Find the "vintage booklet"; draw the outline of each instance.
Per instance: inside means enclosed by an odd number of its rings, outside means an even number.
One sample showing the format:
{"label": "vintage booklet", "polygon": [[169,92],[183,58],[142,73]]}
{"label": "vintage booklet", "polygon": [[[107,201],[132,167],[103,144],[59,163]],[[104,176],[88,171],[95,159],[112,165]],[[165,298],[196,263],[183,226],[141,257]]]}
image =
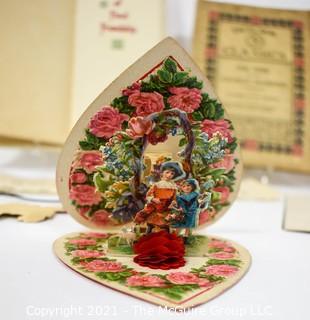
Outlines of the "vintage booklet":
{"label": "vintage booklet", "polygon": [[240,137],[245,165],[310,172],[310,133],[309,76],[310,50],[309,45],[310,17],[309,12],[281,10],[215,3],[207,1],[198,1],[196,28],[193,45],[194,49],[193,57],[212,82],[219,97],[225,105]]}
{"label": "vintage booklet", "polygon": [[[151,1],[137,0],[44,0],[20,1],[19,0],[1,1],[0,22],[1,67],[0,78],[1,89],[0,96],[1,115],[0,136],[1,141],[5,137],[45,143],[62,144],[73,125],[94,97],[126,68],[164,37],[164,0]],[[144,13],[152,12],[152,20]]]}

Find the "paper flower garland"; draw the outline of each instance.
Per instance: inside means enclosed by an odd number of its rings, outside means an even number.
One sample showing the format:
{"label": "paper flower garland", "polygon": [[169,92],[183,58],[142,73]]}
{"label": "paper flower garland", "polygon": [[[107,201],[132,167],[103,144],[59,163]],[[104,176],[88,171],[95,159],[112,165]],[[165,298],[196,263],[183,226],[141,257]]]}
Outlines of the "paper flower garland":
{"label": "paper flower garland", "polygon": [[220,103],[202,91],[203,83],[179,67],[173,58],[169,57],[145,78],[134,83],[123,90],[121,95],[113,99],[109,105],[104,105],[89,120],[84,139],[79,142],[79,149],[71,166],[69,187],[72,203],[80,215],[97,226],[119,226],[133,220],[137,212],[142,209],[145,203],[145,195],[149,186],[140,179],[145,166],[143,156],[148,143],[154,145],[165,142],[170,135],[180,137],[179,144],[180,149],[179,156],[187,177],[193,177],[198,181],[204,204],[200,210],[199,225],[212,221],[229,202],[229,197],[234,187],[236,160],[234,154],[237,144],[233,134],[233,128],[230,121],[224,118],[224,111]]}

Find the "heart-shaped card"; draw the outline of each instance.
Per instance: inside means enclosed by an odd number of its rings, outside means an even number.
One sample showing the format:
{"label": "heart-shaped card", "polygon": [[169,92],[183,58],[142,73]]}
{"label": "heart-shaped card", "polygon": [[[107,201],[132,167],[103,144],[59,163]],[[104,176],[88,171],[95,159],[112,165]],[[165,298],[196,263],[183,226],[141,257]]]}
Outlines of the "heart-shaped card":
{"label": "heart-shaped card", "polygon": [[233,126],[212,90],[211,85],[184,50],[172,38],[167,38],[154,47],[116,79],[86,110],[73,129],[66,142],[57,167],[57,189],[64,208],[78,221],[92,230],[88,232],[69,234],[57,240],[54,246],[55,253],[66,265],[83,275],[102,284],[136,297],[159,305],[180,308],[191,307],[205,302],[218,295],[239,280],[246,272],[250,263],[250,256],[246,249],[233,242],[213,236],[198,235],[195,230],[212,224],[223,215],[236,196],[240,182],[241,168],[238,145]]}

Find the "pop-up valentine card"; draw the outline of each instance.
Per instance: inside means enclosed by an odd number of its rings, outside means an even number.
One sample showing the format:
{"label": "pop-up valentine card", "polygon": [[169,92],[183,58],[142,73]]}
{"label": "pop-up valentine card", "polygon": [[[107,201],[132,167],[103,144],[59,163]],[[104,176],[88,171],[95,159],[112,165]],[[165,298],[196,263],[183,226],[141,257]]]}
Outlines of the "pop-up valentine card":
{"label": "pop-up valentine card", "polygon": [[91,230],[66,235],[55,241],[54,248],[56,255],[68,266],[80,274],[104,285],[134,297],[159,305],[176,308],[185,308],[204,303],[219,295],[238,281],[246,272],[250,263],[250,255],[246,249],[232,241],[215,236],[199,235],[198,230],[213,223],[221,217],[229,207],[236,196],[240,180],[241,168],[238,145],[233,126],[221,104],[214,94],[210,84],[185,51],[172,38],[167,38],[147,53],[115,80],[89,107],[77,122],[65,144],[57,169],[57,188],[64,207],[72,217]]}

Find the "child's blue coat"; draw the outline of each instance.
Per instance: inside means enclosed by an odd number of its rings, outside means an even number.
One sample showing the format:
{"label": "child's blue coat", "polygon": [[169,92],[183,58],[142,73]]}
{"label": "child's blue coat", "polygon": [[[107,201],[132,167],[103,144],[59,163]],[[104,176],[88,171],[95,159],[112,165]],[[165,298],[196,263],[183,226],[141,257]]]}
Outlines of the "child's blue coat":
{"label": "child's blue coat", "polygon": [[180,228],[194,228],[196,225],[196,218],[198,207],[199,206],[198,201],[199,193],[195,191],[192,192],[188,194],[186,194],[176,195],[177,205],[183,209],[184,216],[184,220],[180,222],[173,225],[173,227]]}

